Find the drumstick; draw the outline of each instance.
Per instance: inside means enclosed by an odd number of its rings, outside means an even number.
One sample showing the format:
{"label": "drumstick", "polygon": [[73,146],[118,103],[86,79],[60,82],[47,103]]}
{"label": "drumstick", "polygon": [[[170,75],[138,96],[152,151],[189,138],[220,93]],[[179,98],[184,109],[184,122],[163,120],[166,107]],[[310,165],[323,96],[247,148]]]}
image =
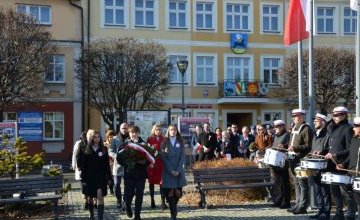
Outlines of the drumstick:
{"label": "drumstick", "polygon": [[357,172],[352,170],[340,168],[337,168],[337,170],[350,172],[354,173],[359,174],[360,172]]}

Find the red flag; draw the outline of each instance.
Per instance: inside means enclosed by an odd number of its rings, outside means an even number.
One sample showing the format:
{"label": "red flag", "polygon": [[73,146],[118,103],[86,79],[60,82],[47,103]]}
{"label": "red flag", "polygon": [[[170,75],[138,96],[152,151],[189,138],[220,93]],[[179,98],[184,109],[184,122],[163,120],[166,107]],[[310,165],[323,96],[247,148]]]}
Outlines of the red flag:
{"label": "red flag", "polygon": [[288,14],[286,20],[284,34],[284,44],[287,46],[307,38],[309,37],[309,33],[307,30],[307,22],[309,15],[309,4],[308,0],[291,0],[289,5],[289,9]]}

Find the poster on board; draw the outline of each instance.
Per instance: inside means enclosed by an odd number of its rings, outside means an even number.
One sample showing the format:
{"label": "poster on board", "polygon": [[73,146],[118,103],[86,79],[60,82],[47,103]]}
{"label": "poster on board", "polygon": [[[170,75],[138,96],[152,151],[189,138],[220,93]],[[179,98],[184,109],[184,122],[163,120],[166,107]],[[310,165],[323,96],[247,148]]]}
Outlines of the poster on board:
{"label": "poster on board", "polygon": [[17,137],[17,123],[15,122],[0,122],[0,143],[2,143],[6,138],[8,141],[7,147],[2,144],[0,146],[1,150],[5,150],[13,151],[13,147],[15,140]]}
{"label": "poster on board", "polygon": [[28,141],[42,141],[43,139],[43,121],[42,112],[19,112],[18,115],[18,134],[23,140]]}
{"label": "poster on board", "polygon": [[162,134],[165,135],[166,130],[170,123],[170,110],[161,110],[157,111],[157,110],[152,111],[142,110],[140,111],[127,111],[127,123],[130,125],[135,125],[139,126],[141,133],[140,135],[145,142],[147,138],[148,138],[151,132],[152,127],[156,124],[160,124],[162,127]]}
{"label": "poster on board", "polygon": [[202,125],[205,123],[209,123],[210,120],[209,117],[179,117],[178,120],[178,129],[180,132],[185,141],[185,144],[190,144],[191,138],[195,132],[195,129],[196,125]]}

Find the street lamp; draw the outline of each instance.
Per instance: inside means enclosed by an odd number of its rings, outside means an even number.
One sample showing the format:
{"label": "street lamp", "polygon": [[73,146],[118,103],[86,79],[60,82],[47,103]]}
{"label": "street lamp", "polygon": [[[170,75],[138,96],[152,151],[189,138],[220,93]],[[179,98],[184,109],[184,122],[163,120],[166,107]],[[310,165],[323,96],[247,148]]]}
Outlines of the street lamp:
{"label": "street lamp", "polygon": [[181,106],[182,111],[182,115],[184,118],[185,114],[185,110],[184,95],[184,75],[187,69],[188,65],[188,61],[186,60],[178,60],[177,62],[177,66],[182,76],[182,108]]}

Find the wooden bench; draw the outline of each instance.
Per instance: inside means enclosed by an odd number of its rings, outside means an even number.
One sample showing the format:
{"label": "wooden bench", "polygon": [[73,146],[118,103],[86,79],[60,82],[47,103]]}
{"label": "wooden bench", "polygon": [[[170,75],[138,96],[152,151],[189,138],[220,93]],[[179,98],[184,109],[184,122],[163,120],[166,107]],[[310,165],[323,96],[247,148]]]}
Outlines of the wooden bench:
{"label": "wooden bench", "polygon": [[[20,179],[0,179],[0,206],[11,204],[20,203],[25,203],[39,201],[50,201],[54,202],[55,210],[55,219],[59,218],[58,217],[58,200],[62,198],[63,182],[63,175],[53,177],[37,176],[28,176],[20,177]],[[25,196],[25,198],[14,198],[13,195],[17,193],[23,193]]]}
{"label": "wooden bench", "polygon": [[[201,169],[193,169],[194,184],[196,184],[195,188],[199,191],[201,199],[199,203],[199,207],[203,207],[207,208],[206,197],[206,192],[213,190],[222,190],[233,189],[250,188],[269,187],[274,184],[271,178],[270,169],[268,168],[259,168],[256,166],[251,166],[249,167],[243,167],[223,168]],[[226,182],[226,184],[223,183]]]}

